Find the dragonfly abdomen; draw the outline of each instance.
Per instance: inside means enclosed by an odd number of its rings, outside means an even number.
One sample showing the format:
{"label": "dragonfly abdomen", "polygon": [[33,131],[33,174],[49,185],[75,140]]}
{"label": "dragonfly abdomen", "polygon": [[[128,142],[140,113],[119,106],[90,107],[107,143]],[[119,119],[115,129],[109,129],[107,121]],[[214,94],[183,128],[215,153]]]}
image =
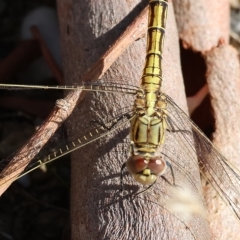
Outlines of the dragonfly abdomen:
{"label": "dragonfly abdomen", "polygon": [[164,39],[166,21],[167,11],[167,7],[168,5],[166,0],[162,1],[163,0],[150,0],[149,3],[148,30],[146,56],[145,66],[144,67],[142,77],[142,86],[147,89],[150,88],[157,90],[161,87],[162,81],[162,68],[161,66],[162,54]]}

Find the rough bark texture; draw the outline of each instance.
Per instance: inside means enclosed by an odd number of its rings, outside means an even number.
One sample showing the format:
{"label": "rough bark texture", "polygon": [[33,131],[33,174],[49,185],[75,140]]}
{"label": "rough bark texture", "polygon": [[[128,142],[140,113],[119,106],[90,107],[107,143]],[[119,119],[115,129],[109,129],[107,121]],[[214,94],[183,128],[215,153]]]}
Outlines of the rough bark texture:
{"label": "rough bark texture", "polygon": [[[213,142],[224,155],[237,166],[239,166],[239,126],[238,122],[239,114],[239,106],[238,102],[239,90],[239,60],[236,52],[228,45],[229,31],[229,2],[226,0],[214,0],[210,1],[204,0],[195,1],[187,0],[173,0],[174,8],[176,16],[179,34],[183,44],[183,47],[192,49],[195,52],[199,52],[203,54],[207,68],[207,79],[211,100],[212,108],[214,112],[215,120],[215,133],[213,136]],[[239,239],[239,222],[219,198],[213,189],[209,185],[204,187],[204,192],[209,212],[209,218],[212,232],[215,239]],[[191,85],[195,84],[193,76]]]}
{"label": "rough bark texture", "polygon": [[174,0],[174,9],[176,17],[178,28],[179,35],[182,41],[185,48],[190,48],[195,51],[204,52],[209,50],[218,44],[219,40],[222,39],[226,42],[228,42],[229,36],[229,0],[197,0]]}
{"label": "rough bark texture", "polygon": [[[160,193],[142,195],[133,199],[125,197],[121,198],[117,193],[120,188],[120,168],[129,156],[128,148],[121,148],[129,133],[129,128],[125,127],[99,141],[95,142],[72,154],[72,179],[71,216],[72,238],[77,239],[168,239],[210,239],[206,223],[201,217],[191,218],[191,221],[185,221],[166,210],[161,204],[162,202]],[[79,81],[80,77],[93,62],[99,58],[140,11],[137,5],[140,1],[85,1],[81,0],[75,1],[66,0],[58,2],[61,31],[65,78],[67,84]],[[163,90],[173,98],[182,109],[187,110],[179,59],[178,40],[172,6],[169,2],[169,6],[163,62]],[[106,120],[109,115],[121,107],[132,104],[132,98],[118,94],[86,94],[83,100],[72,115],[70,134],[81,131],[91,118]],[[135,79],[135,85],[139,83],[145,56],[146,39],[140,39],[132,44],[105,75],[104,79],[111,81],[122,81],[118,77],[130,79]],[[198,171],[192,162],[186,164],[196,178],[196,184],[199,184]],[[159,181],[157,186],[163,194],[167,192],[167,184],[163,181]],[[136,188],[136,184],[127,177],[127,190],[132,191]],[[167,177],[172,177],[168,172]],[[153,198],[157,195],[159,199]]]}
{"label": "rough bark texture", "polygon": [[[207,75],[207,79],[211,96],[211,101],[214,111],[216,128],[213,142],[224,156],[237,166],[240,164],[240,150],[239,146],[240,138],[240,128],[239,124],[240,108],[239,104],[240,88],[240,68],[239,59],[237,51],[230,46],[224,44],[211,50],[206,56],[206,60],[208,69]],[[228,207],[222,201],[216,193],[210,188],[206,188],[205,191],[207,204],[210,213],[209,217],[211,224],[212,231],[214,235],[214,239],[239,239],[239,229],[240,225],[239,220],[237,220]]]}

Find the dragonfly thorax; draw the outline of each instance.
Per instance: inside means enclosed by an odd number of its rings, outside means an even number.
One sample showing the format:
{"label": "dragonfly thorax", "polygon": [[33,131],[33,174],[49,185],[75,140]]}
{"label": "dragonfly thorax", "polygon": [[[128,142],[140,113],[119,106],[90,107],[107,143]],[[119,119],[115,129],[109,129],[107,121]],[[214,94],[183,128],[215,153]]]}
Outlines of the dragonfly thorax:
{"label": "dragonfly thorax", "polygon": [[[131,155],[126,163],[128,171],[132,174],[136,181],[142,184],[147,185],[152,184],[156,181],[158,176],[163,174],[166,169],[166,162],[159,156],[155,156],[156,150],[159,146],[163,145],[165,141],[165,132],[167,127],[166,120],[166,99],[159,94],[159,91],[153,88],[147,88],[141,87],[137,92],[137,94],[134,106],[136,112],[135,116],[131,119],[131,132],[132,150]],[[137,155],[134,153],[134,149],[136,150]]]}
{"label": "dragonfly thorax", "polygon": [[159,156],[153,156],[147,153],[148,154],[140,155],[134,155],[130,156],[126,164],[128,170],[132,175],[136,181],[144,185],[148,185],[152,184],[156,181],[158,176],[163,175],[166,169],[166,162]]}

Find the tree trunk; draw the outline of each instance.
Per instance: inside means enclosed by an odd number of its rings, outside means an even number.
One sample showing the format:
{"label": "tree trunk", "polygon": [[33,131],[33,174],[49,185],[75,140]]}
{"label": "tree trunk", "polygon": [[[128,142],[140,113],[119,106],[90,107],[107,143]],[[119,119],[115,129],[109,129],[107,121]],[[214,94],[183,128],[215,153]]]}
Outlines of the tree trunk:
{"label": "tree trunk", "polygon": [[[156,239],[210,239],[206,221],[199,216],[193,217],[188,221],[168,211],[163,205],[164,196],[168,193],[168,184],[160,179],[156,184],[155,188],[132,198],[132,192],[139,187],[129,176],[124,177],[127,193],[123,197],[117,193],[121,190],[120,181],[120,166],[128,159],[130,149],[121,143],[127,142],[129,131],[129,126],[124,126],[119,130],[100,140],[88,145],[72,154],[71,220],[72,239]],[[130,24],[147,2],[139,4],[138,0],[124,1],[113,0],[91,1],[80,0],[76,1],[65,0],[58,2],[58,7],[61,31],[64,72],[66,84],[79,83],[82,75],[118,38],[124,29]],[[182,80],[177,31],[171,1],[169,5],[165,44],[163,58],[163,91],[172,97],[182,109],[187,110],[185,93]],[[121,107],[128,106],[133,103],[131,97],[119,94],[103,94],[99,93],[89,94],[85,95],[82,101],[76,108],[71,117],[70,135],[82,131],[91,118],[104,121]],[[145,57],[146,38],[134,42],[112,66],[104,76],[104,80],[122,83],[121,79],[133,79],[132,83],[139,85]],[[199,172],[193,162],[186,162],[186,165],[196,180],[196,185],[200,188]],[[169,170],[165,177],[171,179],[171,175]]]}

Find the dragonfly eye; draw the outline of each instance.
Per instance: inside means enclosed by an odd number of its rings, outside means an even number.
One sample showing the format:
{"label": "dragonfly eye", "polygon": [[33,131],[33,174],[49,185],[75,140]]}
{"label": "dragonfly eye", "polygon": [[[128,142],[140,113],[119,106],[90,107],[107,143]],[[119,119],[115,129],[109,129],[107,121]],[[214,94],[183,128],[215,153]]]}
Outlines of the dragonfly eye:
{"label": "dragonfly eye", "polygon": [[141,155],[138,155],[134,156],[130,156],[128,160],[126,165],[129,172],[132,174],[136,181],[144,185],[150,185],[154,183],[157,179],[157,175],[162,175],[166,169],[166,163],[162,158],[158,156],[146,159],[146,157]]}
{"label": "dragonfly eye", "polygon": [[166,163],[161,157],[157,156],[152,158],[151,158],[148,164],[148,168],[150,169],[153,174],[158,175],[162,175],[165,171],[167,167],[166,168]]}
{"label": "dragonfly eye", "polygon": [[127,164],[127,168],[130,173],[135,174],[133,173],[138,173],[142,171],[148,166],[148,161],[144,158],[145,157],[141,155],[138,155],[134,156],[130,156],[128,160],[126,166]]}

